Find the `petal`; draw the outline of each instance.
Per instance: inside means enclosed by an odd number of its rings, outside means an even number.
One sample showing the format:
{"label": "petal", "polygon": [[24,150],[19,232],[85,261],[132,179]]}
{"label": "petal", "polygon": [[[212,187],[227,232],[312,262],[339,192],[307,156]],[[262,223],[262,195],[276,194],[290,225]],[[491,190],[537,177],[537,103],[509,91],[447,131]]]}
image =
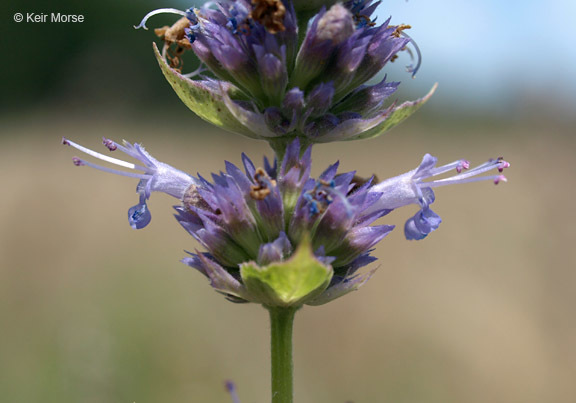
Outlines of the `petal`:
{"label": "petal", "polygon": [[353,118],[342,121],[338,126],[331,130],[324,133],[320,133],[318,137],[314,138],[314,142],[321,143],[336,141],[341,141],[358,139],[361,134],[367,132],[380,125],[387,120],[393,110],[393,106],[374,117],[366,119],[360,118]]}
{"label": "petal", "polygon": [[277,137],[277,134],[270,130],[263,113],[255,112],[243,107],[238,103],[233,101],[228,94],[228,91],[223,91],[222,96],[226,107],[236,120],[238,122],[248,131],[257,134],[248,137],[259,138],[264,138]]}
{"label": "petal", "polygon": [[406,222],[405,227],[405,235],[407,240],[420,240],[425,238],[428,234],[437,229],[441,222],[441,217],[428,208],[426,207],[422,209]]}
{"label": "petal", "polygon": [[151,219],[151,214],[147,206],[145,196],[141,195],[140,198],[140,203],[132,207],[128,211],[128,217],[130,226],[135,229],[141,229],[145,227],[150,223]]}
{"label": "petal", "polygon": [[354,112],[366,116],[372,112],[380,108],[387,98],[389,98],[397,89],[400,83],[401,82],[386,82],[386,76],[380,83],[371,86],[363,86],[354,91],[344,99],[334,106],[331,110],[331,112],[337,114],[347,112]]}
{"label": "petal", "polygon": [[376,137],[380,135],[394,127],[411,115],[431,97],[436,89],[437,85],[435,85],[426,96],[415,101],[406,102],[397,107],[393,105],[376,116],[368,119],[355,118],[346,120],[341,123],[333,130],[324,135],[313,140],[320,143],[343,140],[356,140]]}
{"label": "petal", "polygon": [[198,253],[194,254],[190,253],[191,258],[184,258],[182,262],[198,270],[210,280],[210,285],[218,291],[228,296],[239,298],[246,301],[249,301],[249,295],[244,286],[221,266],[205,254]]}
{"label": "petal", "polygon": [[332,301],[349,293],[356,290],[367,282],[375,272],[377,268],[367,273],[346,278],[334,277],[331,285],[321,294],[316,298],[310,301],[306,302],[307,305],[316,306],[322,305]]}
{"label": "petal", "polygon": [[263,266],[269,264],[273,262],[277,262],[281,261],[292,252],[292,246],[289,240],[284,232],[281,232],[279,237],[273,242],[261,245],[258,256],[258,263]]}
{"label": "petal", "polygon": [[337,260],[333,264],[334,267],[346,266],[352,262],[359,256],[366,253],[391,232],[396,227],[387,225],[377,225],[379,226],[358,227],[353,229],[347,234],[346,239],[336,250],[327,252],[331,255],[338,256]]}

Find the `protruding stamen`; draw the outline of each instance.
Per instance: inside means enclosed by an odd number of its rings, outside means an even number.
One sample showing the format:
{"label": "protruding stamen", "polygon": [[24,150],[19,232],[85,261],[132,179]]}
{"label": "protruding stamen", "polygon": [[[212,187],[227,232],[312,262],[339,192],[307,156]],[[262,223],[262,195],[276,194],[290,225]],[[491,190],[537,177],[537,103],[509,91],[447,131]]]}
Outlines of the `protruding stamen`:
{"label": "protruding stamen", "polygon": [[[510,164],[500,158],[496,159],[492,159],[462,174],[463,169],[469,169],[469,162],[465,160],[461,160],[457,162],[456,170],[459,174],[447,178],[425,182],[421,182],[421,187],[437,187],[452,184],[459,184],[479,181],[490,180],[497,184],[501,181],[506,181],[506,179],[503,175],[479,176],[480,175],[491,170],[496,169],[500,171],[510,166]],[[442,167],[434,169],[430,171],[431,176],[435,176],[441,173],[446,172],[446,168],[454,165],[454,163]]]}
{"label": "protruding stamen", "polygon": [[[464,179],[476,176],[483,173],[487,172],[497,167],[501,162],[501,160],[492,159],[464,173],[458,175],[452,178],[447,179]],[[437,181],[440,182],[445,181],[445,179]]]}
{"label": "protruding stamen", "polygon": [[184,74],[182,74],[182,76],[188,78],[192,78],[208,70],[203,64],[200,64],[200,65],[197,69],[192,72]]}
{"label": "protruding stamen", "polygon": [[[422,62],[422,55],[420,50],[417,44],[414,39],[413,39],[407,34],[403,31],[400,31],[401,35],[409,39],[416,52],[416,65],[412,64],[408,66],[407,67],[407,71],[412,74],[412,78],[414,78],[421,66]],[[412,52],[410,50],[409,53],[411,56],[414,61],[414,56]]]}
{"label": "protruding stamen", "polygon": [[115,142],[111,140],[104,137],[101,139],[103,140],[103,144],[111,151],[115,151],[117,148],[117,146]]}
{"label": "protruding stamen", "polygon": [[498,166],[498,170],[499,172],[503,172],[503,170],[510,167],[512,165],[509,162],[502,160]]}
{"label": "protruding stamen", "polygon": [[405,24],[401,24],[397,26],[396,25],[395,30],[391,35],[399,39],[404,30],[413,28],[409,25]]}
{"label": "protruding stamen", "polygon": [[456,170],[457,173],[461,173],[465,170],[469,169],[470,165],[469,161],[465,160],[458,160],[451,163],[444,165],[440,167],[436,167],[429,170],[429,174],[432,176],[436,176],[453,170]]}
{"label": "protruding stamen", "polygon": [[130,177],[139,179],[143,180],[147,180],[151,178],[151,175],[143,174],[132,172],[127,172],[114,169],[103,166],[81,159],[77,157],[74,157],[73,160],[74,165],[79,166],[86,166],[106,172],[122,176]]}
{"label": "protruding stamen", "polygon": [[66,145],[71,146],[81,151],[98,159],[120,166],[131,169],[138,169],[142,170],[146,172],[147,170],[146,168],[121,160],[96,152],[78,144],[63,137],[62,144]]}
{"label": "protruding stamen", "polygon": [[494,180],[494,184],[497,185],[502,181],[503,182],[507,182],[507,178],[503,175],[498,175]]}
{"label": "protruding stamen", "polygon": [[139,25],[133,27],[137,29],[143,28],[144,30],[148,30],[147,26],[146,25],[147,20],[153,16],[159,14],[173,14],[180,15],[184,17],[188,16],[187,15],[185,11],[177,10],[179,9],[169,8],[160,8],[162,9],[157,9],[152,11],[145,15]]}
{"label": "protruding stamen", "polygon": [[461,160],[459,165],[456,168],[457,173],[459,173],[459,174],[464,170],[468,170],[470,166],[470,162],[466,160]]}

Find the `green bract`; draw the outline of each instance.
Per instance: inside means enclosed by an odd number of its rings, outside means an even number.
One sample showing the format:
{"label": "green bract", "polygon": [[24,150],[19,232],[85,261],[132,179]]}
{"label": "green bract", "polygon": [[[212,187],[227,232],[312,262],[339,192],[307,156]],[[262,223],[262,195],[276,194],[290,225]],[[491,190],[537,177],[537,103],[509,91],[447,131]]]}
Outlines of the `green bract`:
{"label": "green bract", "polygon": [[315,258],[309,238],[305,237],[292,257],[284,262],[275,262],[265,266],[259,266],[254,262],[243,263],[240,267],[240,272],[244,285],[252,300],[256,300],[266,306],[273,307],[298,307],[313,300],[327,288],[333,275],[333,271],[331,266],[323,264]]}
{"label": "green bract", "polygon": [[[185,77],[177,71],[169,67],[161,55],[156,45],[157,44],[153,44],[154,52],[160,66],[165,77],[184,104],[201,118],[218,127],[253,138],[260,138],[257,135],[242,125],[230,111],[226,105],[224,100],[220,93],[224,91],[231,94],[229,96],[235,96],[238,91],[230,84],[226,82],[213,82],[194,80]],[[216,89],[209,87],[210,84],[222,87]]]}

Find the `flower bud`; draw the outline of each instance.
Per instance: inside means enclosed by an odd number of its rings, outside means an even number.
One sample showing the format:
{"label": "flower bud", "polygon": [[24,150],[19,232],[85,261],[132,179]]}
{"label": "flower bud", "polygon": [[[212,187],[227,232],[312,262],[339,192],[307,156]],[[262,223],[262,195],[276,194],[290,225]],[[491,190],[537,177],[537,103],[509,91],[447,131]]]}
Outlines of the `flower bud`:
{"label": "flower bud", "polygon": [[340,4],[336,4],[330,8],[318,22],[317,31],[318,40],[330,40],[335,44],[339,44],[349,37],[355,31],[355,25],[352,13],[346,8]]}

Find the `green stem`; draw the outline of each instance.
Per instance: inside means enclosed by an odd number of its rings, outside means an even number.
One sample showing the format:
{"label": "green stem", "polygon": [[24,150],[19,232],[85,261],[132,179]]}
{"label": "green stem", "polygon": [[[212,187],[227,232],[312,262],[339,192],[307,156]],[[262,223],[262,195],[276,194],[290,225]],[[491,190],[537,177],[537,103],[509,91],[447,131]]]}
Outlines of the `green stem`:
{"label": "green stem", "polygon": [[272,403],[293,403],[293,373],[292,350],[292,336],[294,316],[297,308],[290,307],[286,308],[278,307],[268,307],[270,315],[271,329],[271,363],[272,385]]}
{"label": "green stem", "polygon": [[303,135],[299,133],[296,135],[280,137],[268,140],[269,145],[273,150],[275,154],[277,161],[281,165],[286,152],[286,149],[289,144],[296,139],[296,137],[300,134],[299,138],[300,140],[300,158],[306,150],[312,143]]}
{"label": "green stem", "polygon": [[[270,146],[273,150],[275,154],[275,156],[280,166],[282,162],[286,151],[287,146],[289,141],[282,137],[279,138],[277,138],[269,140],[268,142]],[[294,140],[293,136],[291,139]]]}

